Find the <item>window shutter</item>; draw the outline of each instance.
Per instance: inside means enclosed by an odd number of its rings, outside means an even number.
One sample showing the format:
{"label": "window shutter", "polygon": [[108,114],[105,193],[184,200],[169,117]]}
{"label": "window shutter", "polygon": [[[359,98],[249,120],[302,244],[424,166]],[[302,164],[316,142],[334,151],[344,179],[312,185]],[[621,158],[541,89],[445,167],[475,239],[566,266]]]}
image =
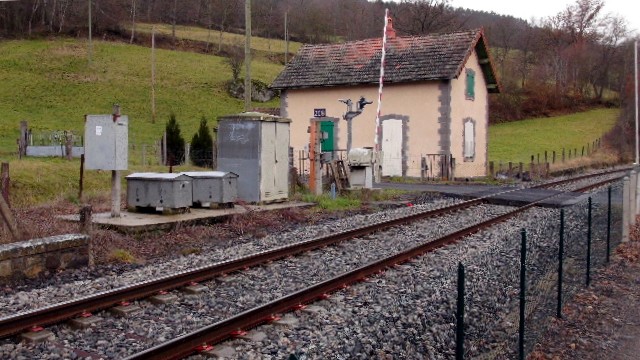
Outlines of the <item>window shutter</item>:
{"label": "window shutter", "polygon": [[475,154],[475,138],[474,123],[471,121],[466,121],[464,127],[464,158],[469,159],[474,158]]}
{"label": "window shutter", "polygon": [[466,97],[469,99],[474,99],[475,95],[475,72],[472,70],[467,69],[466,74]]}

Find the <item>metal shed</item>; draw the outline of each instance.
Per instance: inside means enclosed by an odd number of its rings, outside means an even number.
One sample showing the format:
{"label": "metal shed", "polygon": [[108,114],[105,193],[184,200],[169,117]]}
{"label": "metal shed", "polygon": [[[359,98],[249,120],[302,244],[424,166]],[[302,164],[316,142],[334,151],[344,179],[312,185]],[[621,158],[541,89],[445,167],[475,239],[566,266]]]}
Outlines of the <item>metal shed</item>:
{"label": "metal shed", "polygon": [[187,175],[175,173],[134,173],[126,176],[127,184],[127,203],[129,208],[133,210],[142,210],[139,208],[163,208],[163,212],[170,212],[171,209],[178,209],[191,207],[192,201],[192,179]]}
{"label": "metal shed", "polygon": [[238,175],[232,172],[214,171],[202,171],[198,172],[195,171],[191,172],[184,172],[180,173],[192,177],[192,201],[194,205],[216,207],[233,207],[233,203],[237,200],[237,189]]}
{"label": "metal shed", "polygon": [[218,169],[238,174],[238,198],[243,201],[255,203],[281,201],[288,200],[289,182],[289,145],[290,135],[289,131],[290,119],[254,112],[246,112],[241,114],[218,117],[218,144],[217,159]]}

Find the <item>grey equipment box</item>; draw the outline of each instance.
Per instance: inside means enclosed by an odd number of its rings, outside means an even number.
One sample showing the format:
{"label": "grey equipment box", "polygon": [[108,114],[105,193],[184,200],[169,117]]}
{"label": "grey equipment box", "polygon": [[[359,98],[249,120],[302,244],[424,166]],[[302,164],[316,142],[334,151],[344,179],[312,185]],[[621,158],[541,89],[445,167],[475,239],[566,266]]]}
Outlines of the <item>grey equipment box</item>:
{"label": "grey equipment box", "polygon": [[223,116],[218,118],[218,136],[217,169],[238,174],[238,199],[250,203],[258,203],[284,201],[288,200],[289,182],[289,119],[256,112],[248,112],[235,115]]}
{"label": "grey equipment box", "polygon": [[168,213],[173,209],[189,208],[192,203],[192,179],[186,175],[175,173],[134,173],[126,176],[127,184],[127,203],[130,210],[143,210],[140,208],[162,208],[163,212]]}
{"label": "grey equipment box", "polygon": [[192,177],[192,200],[193,204],[198,206],[221,207],[233,207],[233,203],[237,200],[237,191],[238,175],[232,172],[212,171],[205,171],[197,172],[184,172],[180,173]]}
{"label": "grey equipment box", "polygon": [[125,115],[120,116],[108,115],[87,115],[85,125],[85,140],[84,144],[85,164],[85,169],[94,170],[127,170],[128,166],[128,117]]}

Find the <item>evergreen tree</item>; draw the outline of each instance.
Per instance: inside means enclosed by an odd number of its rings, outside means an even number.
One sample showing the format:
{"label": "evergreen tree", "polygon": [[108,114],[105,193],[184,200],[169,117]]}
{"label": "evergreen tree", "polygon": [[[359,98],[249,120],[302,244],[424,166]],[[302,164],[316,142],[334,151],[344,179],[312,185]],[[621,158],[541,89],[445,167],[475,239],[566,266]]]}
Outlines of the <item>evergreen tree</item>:
{"label": "evergreen tree", "polygon": [[183,138],[180,133],[180,128],[175,116],[175,114],[171,114],[169,121],[166,126],[166,135],[167,161],[167,165],[179,165],[184,162],[185,142]]}
{"label": "evergreen tree", "polygon": [[203,116],[198,130],[194,135],[191,142],[190,153],[190,159],[194,165],[202,167],[213,167],[213,153],[212,149],[213,145],[213,140],[207,124],[207,119]]}

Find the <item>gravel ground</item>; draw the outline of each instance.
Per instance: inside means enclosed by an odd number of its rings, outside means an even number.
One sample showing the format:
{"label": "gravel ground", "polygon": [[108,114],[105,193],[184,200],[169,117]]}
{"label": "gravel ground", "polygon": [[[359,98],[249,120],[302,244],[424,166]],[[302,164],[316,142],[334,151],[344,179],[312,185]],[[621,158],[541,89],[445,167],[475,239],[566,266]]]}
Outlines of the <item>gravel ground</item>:
{"label": "gravel ground", "polygon": [[[232,357],[241,359],[284,358],[295,352],[306,358],[451,358],[455,301],[455,273],[458,260],[466,265],[469,273],[467,332],[468,357],[482,356],[493,358],[513,357],[514,329],[514,314],[517,310],[517,275],[519,228],[531,227],[530,253],[532,266],[529,287],[543,282],[553,264],[548,238],[554,227],[534,226],[557,218],[557,210],[535,209],[513,221],[499,225],[488,232],[472,236],[468,241],[420,258],[414,262],[389,271],[383,276],[335,295],[331,300],[320,302],[319,314],[298,313],[300,324],[293,327],[261,326],[268,338],[258,343],[236,340],[230,343],[235,352]],[[392,230],[383,237],[372,236],[332,248],[323,255],[315,252],[299,258],[276,262],[273,266],[256,268],[209,284],[209,294],[202,298],[180,297],[179,304],[168,309],[141,301],[142,312],[132,319],[118,319],[105,314],[105,332],[90,329],[82,332],[71,332],[64,326],[52,327],[61,340],[35,346],[0,342],[0,357],[21,358],[78,358],[78,354],[68,352],[67,346],[85,349],[88,355],[103,354],[110,358],[116,358],[191,330],[246,308],[282,295],[299,285],[294,281],[310,275],[307,281],[313,282],[370,260],[365,251],[352,248],[379,242],[378,253],[408,246],[451,228],[456,230],[462,226],[443,216],[435,221]],[[50,286],[45,282],[23,286],[19,292],[13,289],[0,299],[0,306],[9,313],[30,308],[34,298],[43,298],[42,303],[64,300],[79,292],[91,293],[183,268],[229,258],[230,253],[237,256],[245,251],[249,253],[291,240],[314,237],[357,222],[378,221],[422,208],[415,206],[322,223],[311,231],[301,230],[256,238],[248,237],[220,249],[183,257],[172,261],[155,261],[147,266],[124,270],[106,268],[107,276],[85,280],[88,274],[80,272],[73,276],[84,279],[62,287]],[[482,211],[472,211],[466,225],[482,217]],[[493,213],[507,210],[501,207],[488,206],[480,208]],[[169,325],[157,320],[168,317],[174,318]],[[256,287],[255,283],[268,284],[268,289]],[[210,308],[212,301],[217,306],[213,316]],[[446,200],[432,206],[440,207],[452,200]],[[283,279],[276,277],[284,272],[291,275]],[[104,340],[95,342],[97,336]]]}

